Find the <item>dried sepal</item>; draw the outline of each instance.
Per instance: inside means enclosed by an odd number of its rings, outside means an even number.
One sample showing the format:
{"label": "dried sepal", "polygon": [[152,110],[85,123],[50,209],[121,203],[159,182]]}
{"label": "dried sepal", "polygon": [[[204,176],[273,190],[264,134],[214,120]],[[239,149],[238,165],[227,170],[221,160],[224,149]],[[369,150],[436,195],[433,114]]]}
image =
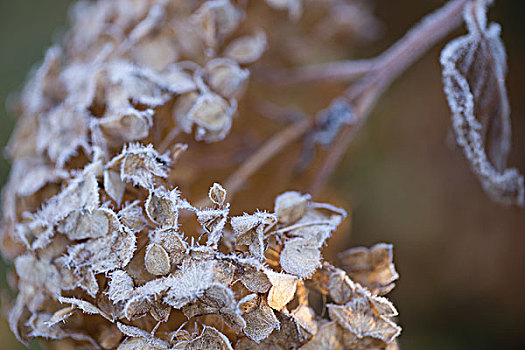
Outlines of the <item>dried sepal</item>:
{"label": "dried sepal", "polygon": [[143,213],[143,210],[138,201],[133,202],[125,205],[118,213],[119,220],[121,223],[123,225],[133,232],[138,232],[142,230],[146,226],[147,222],[145,217]]}
{"label": "dried sepal", "polygon": [[[77,154],[77,150],[80,146],[88,153],[91,151],[88,143],[88,128],[90,115],[85,111],[80,110],[72,106],[63,104],[56,107],[40,119],[37,141],[37,149],[41,154],[45,153],[56,163],[57,167],[62,168],[71,157]],[[58,129],[56,125],[62,126]]]}
{"label": "dried sepal", "polygon": [[244,329],[244,334],[248,337],[256,342],[259,342],[269,336],[275,329],[279,329],[280,325],[279,321],[275,315],[273,310],[268,306],[265,299],[259,297],[256,301],[255,307],[243,314],[243,317],[246,322],[246,325]]}
{"label": "dried sepal", "polygon": [[216,183],[214,183],[210,188],[208,196],[213,203],[221,207],[224,203],[226,198],[226,191],[220,184]]}
{"label": "dried sepal", "polygon": [[238,38],[231,42],[226,48],[224,54],[227,57],[241,64],[249,64],[254,62],[258,60],[262,55],[266,49],[267,42],[266,41],[266,36],[263,30],[258,30],[255,34]]}
{"label": "dried sepal", "polygon": [[145,206],[146,213],[150,220],[151,220],[156,224],[162,227],[176,227],[178,223],[178,204],[179,194],[177,190],[167,191],[161,187],[150,191],[149,197],[146,201]]}
{"label": "dried sepal", "polygon": [[111,209],[103,208],[98,208],[91,211],[77,210],[72,212],[58,225],[57,230],[72,240],[80,240],[88,238],[98,238],[103,237],[109,234],[114,230],[118,230],[120,225],[116,214]]}
{"label": "dried sepal", "polygon": [[244,90],[249,76],[249,70],[239,67],[238,63],[230,59],[222,58],[218,58],[209,61],[204,68],[204,78],[207,83],[214,92],[226,98],[238,98]]}
{"label": "dried sepal", "polygon": [[251,254],[258,259],[262,259],[264,252],[264,243],[263,241],[265,230],[274,225],[277,221],[275,215],[263,212],[258,212],[251,215],[246,214],[242,216],[232,217],[230,222],[235,234],[236,240],[236,244],[241,245],[248,245]]}
{"label": "dried sepal", "polygon": [[148,246],[146,250],[145,259],[145,266],[148,272],[154,275],[158,276],[165,275],[169,273],[171,269],[170,260],[169,256],[165,249],[159,244],[153,243]]}
{"label": "dried sepal", "polygon": [[271,270],[266,270],[265,272],[272,286],[269,291],[267,300],[269,306],[278,311],[284,308],[293,298],[295,294],[297,285],[297,277],[290,275],[281,273],[277,273]]}
{"label": "dried sepal", "polygon": [[152,188],[154,184],[154,178],[157,177],[164,178],[168,176],[168,166],[171,160],[165,155],[161,155],[154,149],[152,145],[144,146],[137,144],[129,144],[123,148],[122,155],[123,157],[120,172],[122,180],[127,182],[131,182],[135,185],[139,185],[145,188]]}
{"label": "dried sepal", "polygon": [[379,243],[370,248],[360,247],[352,248],[339,254],[341,260],[344,268],[352,279],[357,282],[366,287],[373,292],[380,295],[386,294],[395,287],[394,282],[399,276],[393,264],[393,247],[391,244]]}
{"label": "dried sepal", "polygon": [[276,215],[279,222],[285,225],[291,224],[303,217],[306,212],[308,204],[310,197],[309,195],[302,195],[301,193],[294,191],[289,191],[284,193],[283,193],[276,197],[274,207],[274,211]]}
{"label": "dried sepal", "polygon": [[113,144],[117,141],[122,142],[138,141],[148,136],[149,130],[153,124],[152,117],[155,112],[151,109],[147,109],[143,111],[139,111],[132,107],[128,107],[112,112],[115,114],[100,119],[99,124],[101,129],[107,137]]}

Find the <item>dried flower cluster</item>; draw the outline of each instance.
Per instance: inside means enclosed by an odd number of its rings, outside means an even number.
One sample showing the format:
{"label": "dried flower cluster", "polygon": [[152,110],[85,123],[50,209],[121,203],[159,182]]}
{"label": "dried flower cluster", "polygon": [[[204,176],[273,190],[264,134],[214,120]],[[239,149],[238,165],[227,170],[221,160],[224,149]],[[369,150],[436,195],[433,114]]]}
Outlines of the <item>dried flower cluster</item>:
{"label": "dried flower cluster", "polygon": [[[3,193],[2,212],[2,254],[13,262],[14,272],[11,282],[18,294],[9,311],[9,325],[19,340],[27,344],[32,338],[45,338],[49,346],[62,349],[395,349],[400,327],[395,324],[396,308],[383,296],[391,290],[398,276],[392,262],[392,247],[384,244],[349,250],[341,255],[344,269],[337,268],[322,259],[322,249],[347,212],[331,205],[313,202],[310,196],[289,190],[276,198],[273,211],[231,216],[225,188],[215,182],[208,192],[211,205],[202,207],[191,204],[171,183],[171,175],[181,170],[174,164],[188,145],[174,141],[179,133],[191,135],[196,141],[215,142],[226,138],[250,74],[248,66],[258,60],[266,49],[266,35],[261,28],[239,28],[246,15],[242,1],[216,0],[119,0],[77,3],[72,12],[72,29],[62,46],[51,47],[21,95],[17,111],[21,117],[7,149],[14,166]],[[311,144],[329,144],[342,124],[352,123],[353,111],[343,100],[330,109],[324,124],[312,137]],[[300,17],[304,3],[299,0],[266,0],[269,7],[288,10],[291,18]],[[326,30],[338,27],[320,24]]]}

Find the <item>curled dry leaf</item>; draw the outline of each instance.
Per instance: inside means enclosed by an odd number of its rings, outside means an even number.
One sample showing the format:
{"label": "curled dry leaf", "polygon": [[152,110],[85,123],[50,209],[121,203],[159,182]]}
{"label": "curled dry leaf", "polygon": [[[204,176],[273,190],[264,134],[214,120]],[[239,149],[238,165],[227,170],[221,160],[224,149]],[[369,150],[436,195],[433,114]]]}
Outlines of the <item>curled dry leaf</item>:
{"label": "curled dry leaf", "polygon": [[246,36],[238,38],[231,42],[225,50],[225,56],[241,64],[248,64],[252,63],[256,61],[261,57],[265,50],[267,45],[265,32],[259,29],[254,35]]}
{"label": "curled dry leaf", "polygon": [[393,246],[389,244],[379,243],[370,248],[360,247],[352,248],[339,254],[341,260],[344,268],[352,279],[366,287],[376,294],[382,295],[386,294],[395,287],[394,282],[399,276],[393,264]]}
{"label": "curled dry leaf", "polygon": [[478,178],[487,194],[494,200],[506,204],[524,205],[524,179],[517,169],[507,168],[507,158],[510,148],[510,109],[505,85],[506,65],[506,52],[500,37],[501,27],[495,23],[487,24],[486,9],[488,1],[480,0],[467,3],[464,12],[464,17],[470,34],[455,39],[444,48],[441,55],[442,73],[445,93],[452,113],[452,124],[458,145],[462,148],[471,168]]}

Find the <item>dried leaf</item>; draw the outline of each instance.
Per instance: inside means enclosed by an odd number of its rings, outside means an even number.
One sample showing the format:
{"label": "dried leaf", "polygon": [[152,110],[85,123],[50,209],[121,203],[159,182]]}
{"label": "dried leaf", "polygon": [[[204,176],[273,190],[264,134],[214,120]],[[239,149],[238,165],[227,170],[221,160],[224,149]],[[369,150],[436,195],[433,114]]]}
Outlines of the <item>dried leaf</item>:
{"label": "dried leaf", "polygon": [[352,248],[339,254],[339,256],[345,269],[351,278],[355,281],[366,287],[376,294],[384,295],[394,288],[395,284],[393,283],[399,276],[393,264],[393,247],[391,244],[379,243],[369,249],[365,247],[360,247]]}
{"label": "dried leaf", "polygon": [[494,200],[506,204],[515,204],[520,206],[524,205],[524,181],[518,170],[506,167],[507,158],[510,147],[510,111],[505,84],[505,77],[507,68],[505,50],[500,38],[500,25],[493,23],[487,26],[486,9],[487,1],[477,1],[466,4],[464,15],[470,34],[455,39],[442,50],[441,59],[444,89],[452,115],[452,123],[458,145],[462,148],[471,168],[478,178],[487,194]]}
{"label": "dried leaf", "polygon": [[244,330],[245,335],[256,342],[258,342],[268,337],[274,329],[279,329],[280,324],[272,309],[267,304],[264,298],[259,298],[255,307],[243,315],[246,322],[246,326]]}
{"label": "dried leaf", "polygon": [[308,203],[310,199],[310,195],[302,195],[298,192],[294,191],[288,191],[277,196],[275,200],[274,210],[276,215],[279,222],[285,225],[291,224],[300,219],[306,212]]}
{"label": "dried leaf", "polygon": [[165,249],[160,245],[153,243],[148,246],[146,250],[145,261],[145,266],[149,273],[157,276],[169,274],[171,268],[169,256]]}
{"label": "dried leaf", "polygon": [[297,278],[294,276],[281,273],[277,273],[271,270],[266,270],[265,272],[268,278],[272,285],[268,295],[267,301],[269,306],[278,311],[284,308],[294,297],[297,285]]}
{"label": "dried leaf", "polygon": [[254,35],[241,37],[236,39],[229,44],[225,50],[224,55],[229,58],[241,64],[249,64],[254,62],[258,60],[262,55],[266,49],[267,42],[266,41],[266,36],[263,30],[258,30]]}

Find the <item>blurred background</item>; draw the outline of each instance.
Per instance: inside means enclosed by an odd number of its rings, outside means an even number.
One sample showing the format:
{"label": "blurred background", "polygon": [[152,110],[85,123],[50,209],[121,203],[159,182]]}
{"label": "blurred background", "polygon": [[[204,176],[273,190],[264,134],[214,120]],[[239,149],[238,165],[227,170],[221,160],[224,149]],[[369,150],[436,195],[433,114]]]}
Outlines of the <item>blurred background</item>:
{"label": "blurred background", "polygon": [[[449,113],[442,90],[438,59],[444,40],[403,75],[383,97],[347,153],[332,181],[332,189],[352,212],[352,223],[340,241],[346,248],[386,241],[395,244],[395,262],[401,277],[390,297],[400,311],[399,323],[405,328],[399,340],[402,349],[525,349],[525,300],[522,296],[525,284],[525,210],[498,206],[487,198],[460,153],[449,140]],[[10,94],[21,88],[32,66],[41,60],[46,49],[65,30],[67,9],[70,1],[62,0],[33,1],[29,0],[0,0],[0,135],[2,148],[6,143],[15,121],[4,106]],[[490,19],[501,22],[508,55],[509,71],[507,83],[512,110],[513,148],[509,163],[525,172],[525,100],[522,96],[525,86],[525,27],[522,23],[525,4],[522,0],[501,0],[490,10]],[[444,4],[442,0],[376,0],[376,16],[385,24],[381,39],[359,50],[362,57],[372,56],[382,51],[403,34],[422,16]],[[0,349],[22,349],[8,329],[4,318],[0,322]],[[5,183],[10,166],[3,158],[0,162],[0,184]],[[0,283],[4,288],[6,263],[2,260]],[[463,33],[461,28],[453,36]]]}

